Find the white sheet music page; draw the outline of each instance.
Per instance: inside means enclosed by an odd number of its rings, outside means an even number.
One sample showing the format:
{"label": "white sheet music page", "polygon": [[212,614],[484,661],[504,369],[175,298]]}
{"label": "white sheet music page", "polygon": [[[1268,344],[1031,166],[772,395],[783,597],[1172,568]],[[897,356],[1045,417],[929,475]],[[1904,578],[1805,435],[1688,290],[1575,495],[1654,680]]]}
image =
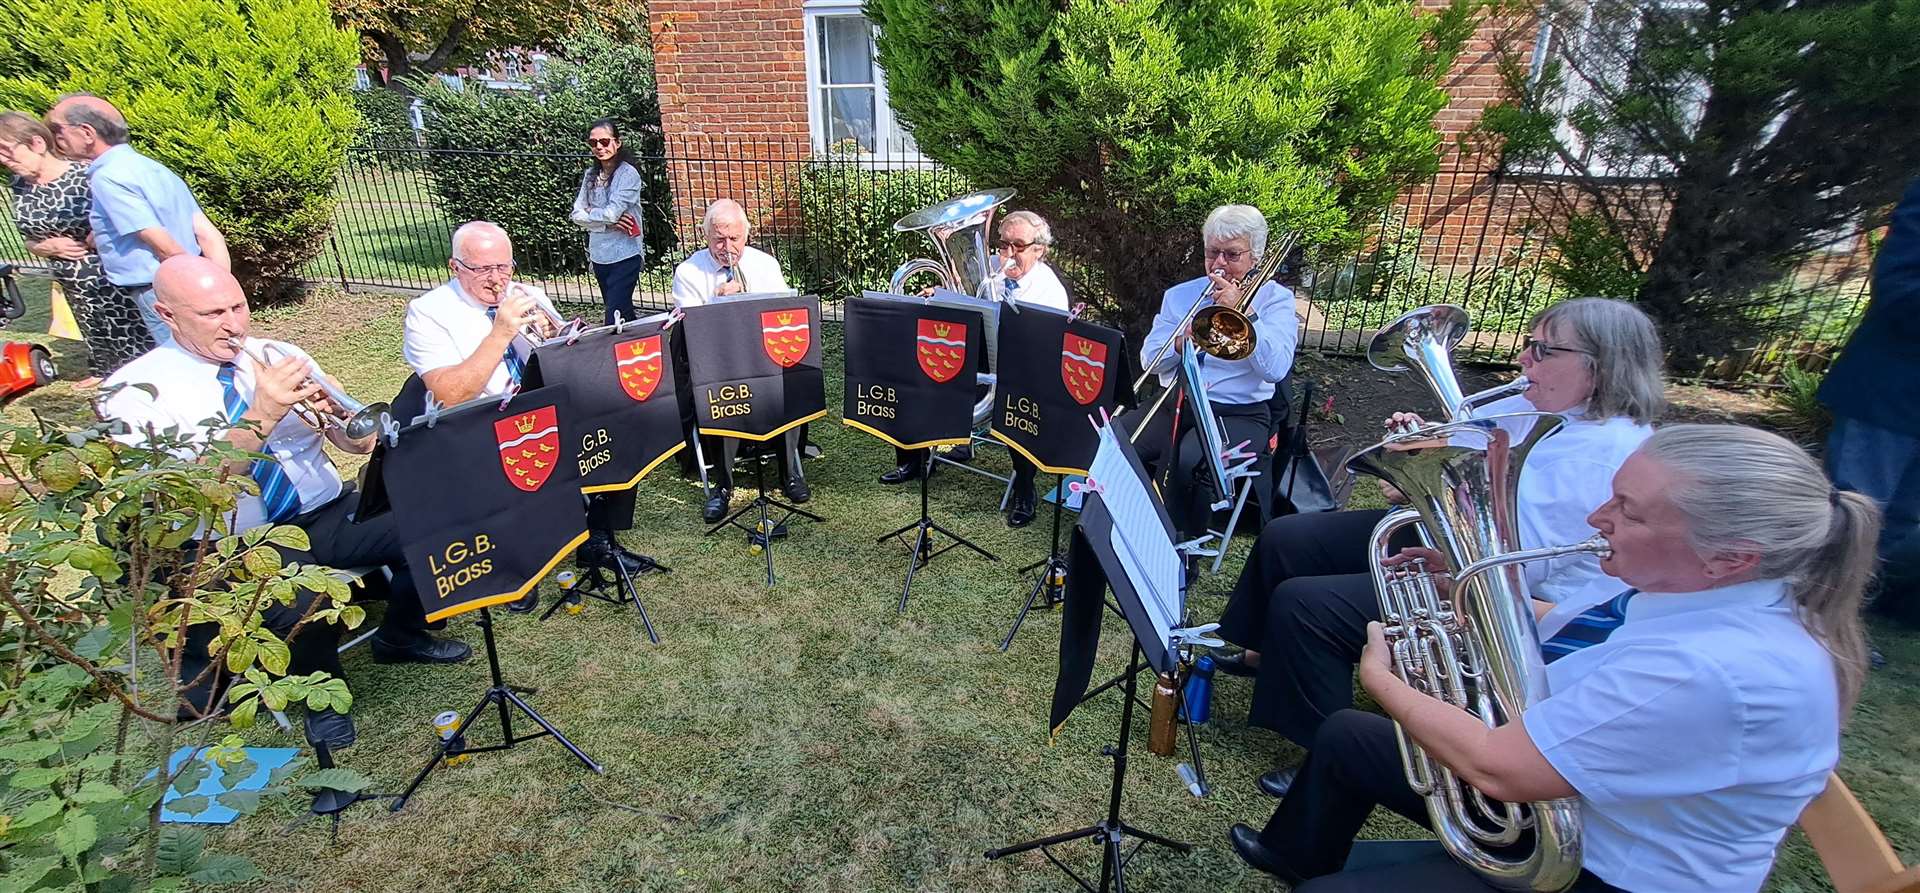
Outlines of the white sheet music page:
{"label": "white sheet music page", "polygon": [[1118,427],[1110,424],[1101,428],[1100,445],[1089,471],[1091,478],[1101,486],[1101,498],[1112,518],[1111,545],[1128,570],[1162,642],[1166,642],[1182,616],[1180,578],[1182,571],[1180,559],[1158,516],[1147,483],[1139,477],[1116,443]]}

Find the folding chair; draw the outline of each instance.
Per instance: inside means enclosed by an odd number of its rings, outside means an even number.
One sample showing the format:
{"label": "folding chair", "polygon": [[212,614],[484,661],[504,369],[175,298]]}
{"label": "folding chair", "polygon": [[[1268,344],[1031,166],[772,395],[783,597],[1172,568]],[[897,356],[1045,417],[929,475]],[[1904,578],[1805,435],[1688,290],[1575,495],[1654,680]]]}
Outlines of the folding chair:
{"label": "folding chair", "polygon": [[1836,893],[1920,893],[1920,867],[1905,867],[1879,827],[1837,775],[1829,773],[1825,791],[1804,810],[1798,822],[1821,860]]}

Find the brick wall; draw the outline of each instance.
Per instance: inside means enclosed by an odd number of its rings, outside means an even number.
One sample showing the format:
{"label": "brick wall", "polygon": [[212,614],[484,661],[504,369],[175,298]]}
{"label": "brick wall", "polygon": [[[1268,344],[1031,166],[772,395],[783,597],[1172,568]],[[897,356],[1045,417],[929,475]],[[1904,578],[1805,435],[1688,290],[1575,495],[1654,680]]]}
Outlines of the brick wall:
{"label": "brick wall", "polygon": [[[783,185],[772,178],[787,166],[770,162],[805,156],[809,142],[802,0],[651,0],[649,14],[660,103],[676,195],[732,196],[746,206],[757,227],[780,227]],[[705,206],[675,208],[682,227],[696,224]]]}

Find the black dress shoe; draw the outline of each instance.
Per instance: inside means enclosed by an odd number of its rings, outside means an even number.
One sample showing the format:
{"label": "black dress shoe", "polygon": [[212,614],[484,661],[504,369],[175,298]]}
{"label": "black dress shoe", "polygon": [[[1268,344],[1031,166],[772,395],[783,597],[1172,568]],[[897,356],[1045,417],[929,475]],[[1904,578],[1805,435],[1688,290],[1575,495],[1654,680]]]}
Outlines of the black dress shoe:
{"label": "black dress shoe", "polygon": [[535,588],[529,590],[525,595],[507,605],[508,613],[519,614],[531,613],[537,608],[539,600],[539,590]]}
{"label": "black dress shoe", "polygon": [[1213,661],[1216,671],[1223,672],[1233,676],[1244,678],[1253,678],[1257,676],[1258,669],[1245,663],[1245,651],[1227,657],[1217,653],[1212,654]]}
{"label": "black dress shoe", "polygon": [[1282,767],[1266,773],[1260,776],[1257,783],[1261,790],[1271,796],[1278,798],[1284,798],[1297,776],[1298,767]]}
{"label": "black dress shoe", "polygon": [[1016,492],[1009,503],[1007,525],[1012,528],[1021,528],[1026,526],[1034,520],[1035,514],[1035,497],[1030,491],[1024,494]]}
{"label": "black dress shoe", "polygon": [[724,488],[713,491],[713,496],[707,500],[703,510],[703,519],[710,524],[719,522],[726,515],[732,495],[731,489]]}
{"label": "black dress shoe", "polygon": [[790,502],[797,505],[809,502],[811,498],[811,491],[803,477],[796,475],[787,479],[782,486],[782,491]]}
{"label": "black dress shoe", "polygon": [[969,443],[954,447],[944,454],[944,458],[952,462],[961,463],[971,462],[973,455],[973,446]]}
{"label": "black dress shoe", "polygon": [[376,663],[454,663],[466,660],[472,654],[472,648],[464,642],[452,639],[443,639],[420,633],[409,641],[397,643],[389,641],[377,633],[370,642],[370,650]]}
{"label": "black dress shoe", "polygon": [[636,576],[659,569],[659,565],[651,558],[633,553],[621,547],[604,533],[599,533],[582,545],[576,556],[576,564],[583,569],[601,568],[617,573],[623,568],[628,576]]}
{"label": "black dress shoe", "polygon": [[317,711],[308,711],[304,724],[306,737],[309,743],[316,747],[323,745],[333,750],[349,747],[356,742],[356,731],[350,716],[330,708]]}
{"label": "black dress shoe", "polygon": [[894,485],[917,480],[921,472],[921,462],[913,462],[900,465],[879,477],[879,482],[883,484]]}
{"label": "black dress shoe", "polygon": [[1290,885],[1297,885],[1304,880],[1284,866],[1276,855],[1259,840],[1258,832],[1244,824],[1236,823],[1230,828],[1229,839],[1234,849],[1243,860],[1256,869],[1276,876]]}

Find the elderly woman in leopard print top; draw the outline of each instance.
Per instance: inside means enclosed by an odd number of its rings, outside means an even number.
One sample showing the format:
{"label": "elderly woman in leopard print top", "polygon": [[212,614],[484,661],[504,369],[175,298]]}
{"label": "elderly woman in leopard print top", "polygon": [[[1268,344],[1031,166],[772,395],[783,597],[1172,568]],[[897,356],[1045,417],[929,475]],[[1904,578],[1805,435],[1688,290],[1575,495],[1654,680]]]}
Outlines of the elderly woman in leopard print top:
{"label": "elderly woman in leopard print top", "polygon": [[64,291],[90,353],[89,378],[79,383],[88,387],[154,346],[134,300],[137,292],[116,287],[106,279],[92,244],[89,220],[90,190],[85,167],[69,163],[54,152],[52,135],[38,119],[18,112],[0,112],[0,161],[13,172],[14,216],[30,253],[47,258],[54,277]]}

